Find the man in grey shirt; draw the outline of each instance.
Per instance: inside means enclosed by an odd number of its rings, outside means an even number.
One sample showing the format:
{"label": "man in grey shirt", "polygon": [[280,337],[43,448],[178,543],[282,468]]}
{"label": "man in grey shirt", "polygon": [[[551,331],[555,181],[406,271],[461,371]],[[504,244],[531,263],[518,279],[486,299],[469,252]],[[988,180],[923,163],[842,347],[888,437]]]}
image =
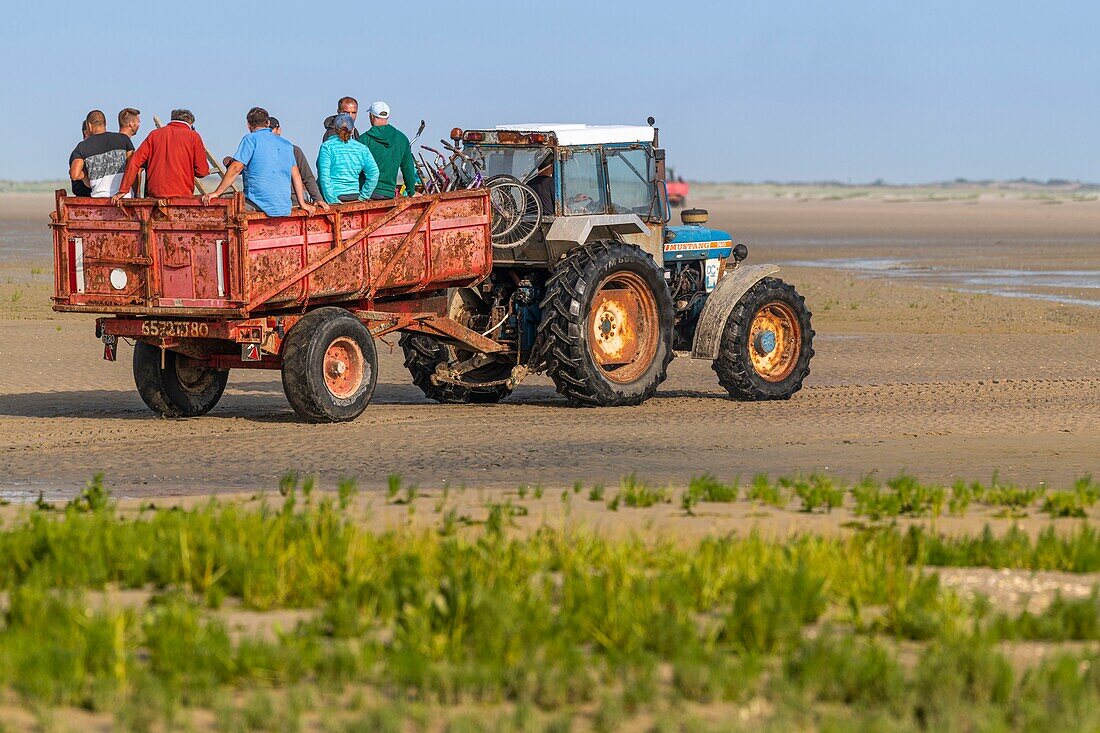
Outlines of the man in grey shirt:
{"label": "man in grey shirt", "polygon": [[[304,153],[299,146],[293,144],[293,148],[297,166],[302,179],[303,185],[309,197],[315,202],[325,202],[321,193],[315,176]],[[281,136],[281,127],[278,119],[274,117],[270,117],[270,127],[275,134]]]}

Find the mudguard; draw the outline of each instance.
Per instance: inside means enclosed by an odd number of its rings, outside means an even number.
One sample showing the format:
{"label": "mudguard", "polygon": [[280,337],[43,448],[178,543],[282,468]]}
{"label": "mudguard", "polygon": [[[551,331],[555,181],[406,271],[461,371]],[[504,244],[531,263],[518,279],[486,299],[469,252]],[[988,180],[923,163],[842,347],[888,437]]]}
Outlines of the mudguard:
{"label": "mudguard", "polygon": [[737,303],[753,285],[762,279],[780,270],[779,266],[773,264],[750,265],[741,265],[727,272],[707,298],[699,317],[693,340],[692,358],[714,360],[718,355],[720,342],[728,317]]}
{"label": "mudguard", "polygon": [[596,239],[616,234],[628,235],[635,234],[645,234],[649,231],[645,224],[637,214],[607,214],[603,215],[568,216],[555,218],[545,235],[550,262],[555,262],[564,254],[574,248],[588,243],[592,239]]}

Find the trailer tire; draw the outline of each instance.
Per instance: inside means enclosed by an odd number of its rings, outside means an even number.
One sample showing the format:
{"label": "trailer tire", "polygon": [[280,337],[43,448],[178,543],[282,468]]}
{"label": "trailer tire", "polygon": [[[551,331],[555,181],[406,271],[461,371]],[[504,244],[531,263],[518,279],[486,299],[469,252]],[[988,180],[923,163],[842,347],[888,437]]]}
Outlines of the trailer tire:
{"label": "trailer tire", "polygon": [[[507,385],[495,385],[480,387],[470,387],[448,383],[436,384],[431,380],[439,364],[452,362],[454,358],[449,347],[437,340],[427,336],[406,333],[402,335],[399,342],[405,356],[404,364],[411,374],[414,383],[429,399],[448,404],[490,404],[498,402],[508,396],[512,391]],[[490,364],[473,371],[469,376],[470,381],[476,381],[479,375],[488,382],[506,378],[512,371],[508,365]]]}
{"label": "trailer tire", "polygon": [[149,408],[162,417],[175,418],[197,417],[206,413],[215,406],[224,392],[229,372],[199,365],[187,357],[172,350],[164,350],[162,367],[162,348],[140,341],[134,346],[133,369],[136,387],[142,399]]}
{"label": "trailer tire", "polygon": [[351,421],[361,415],[372,398],[377,379],[377,354],[371,334],[361,321],[344,308],[326,307],[309,312],[291,328],[283,344],[282,355],[282,380],[285,394],[292,408],[304,420],[315,423]]}
{"label": "trailer tire", "polygon": [[[663,274],[651,257],[636,246],[609,239],[576,248],[555,267],[541,305],[544,315],[539,327],[534,364],[545,369],[559,391],[576,406],[625,406],[641,404],[654,394],[667,375],[667,367],[674,354],[672,348],[673,306]],[[624,360],[621,364],[607,358],[617,353]]]}
{"label": "trailer tire", "polygon": [[814,334],[811,324],[811,313],[806,306],[804,299],[791,285],[778,278],[765,277],[750,288],[736,304],[727,319],[719,345],[719,354],[712,364],[720,383],[734,399],[743,401],[786,400],[800,390],[810,370],[809,364],[814,352],[812,345]]}

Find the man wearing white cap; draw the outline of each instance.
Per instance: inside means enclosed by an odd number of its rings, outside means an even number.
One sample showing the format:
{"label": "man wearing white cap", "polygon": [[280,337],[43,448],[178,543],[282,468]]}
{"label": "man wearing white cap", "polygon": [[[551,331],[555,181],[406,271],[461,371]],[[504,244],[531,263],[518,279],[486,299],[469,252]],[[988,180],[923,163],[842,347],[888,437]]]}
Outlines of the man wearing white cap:
{"label": "man wearing white cap", "polygon": [[377,164],[379,171],[379,178],[371,199],[389,199],[396,197],[397,187],[397,174],[400,169],[405,185],[405,195],[414,195],[417,178],[409,140],[406,135],[389,124],[390,110],[386,102],[376,101],[368,108],[371,128],[359,138],[359,142],[368,147]]}

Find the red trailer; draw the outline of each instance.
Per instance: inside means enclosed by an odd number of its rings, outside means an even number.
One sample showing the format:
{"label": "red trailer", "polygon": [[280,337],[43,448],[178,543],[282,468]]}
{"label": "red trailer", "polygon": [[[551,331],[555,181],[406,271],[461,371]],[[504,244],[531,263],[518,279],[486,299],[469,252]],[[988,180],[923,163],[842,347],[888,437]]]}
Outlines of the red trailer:
{"label": "red trailer", "polygon": [[286,218],[245,211],[243,196],[215,199],[206,207],[195,197],[126,200],[116,206],[107,199],[73,198],[58,190],[52,221],[55,251],[55,311],[111,314],[96,320],[96,333],[104,342],[104,357],[114,361],[118,337],[135,339],[134,368],[136,385],[147,406],[167,417],[197,416],[211,409],[222,395],[230,368],[280,368],[288,400],[299,415],[310,421],[354,420],[370,401],[377,377],[377,360],[373,339],[395,331],[426,334],[475,354],[497,353],[508,348],[448,317],[447,289],[473,285],[487,278],[492,268],[489,193],[485,190],[464,190],[411,198],[343,204],[310,216],[297,209]]}

